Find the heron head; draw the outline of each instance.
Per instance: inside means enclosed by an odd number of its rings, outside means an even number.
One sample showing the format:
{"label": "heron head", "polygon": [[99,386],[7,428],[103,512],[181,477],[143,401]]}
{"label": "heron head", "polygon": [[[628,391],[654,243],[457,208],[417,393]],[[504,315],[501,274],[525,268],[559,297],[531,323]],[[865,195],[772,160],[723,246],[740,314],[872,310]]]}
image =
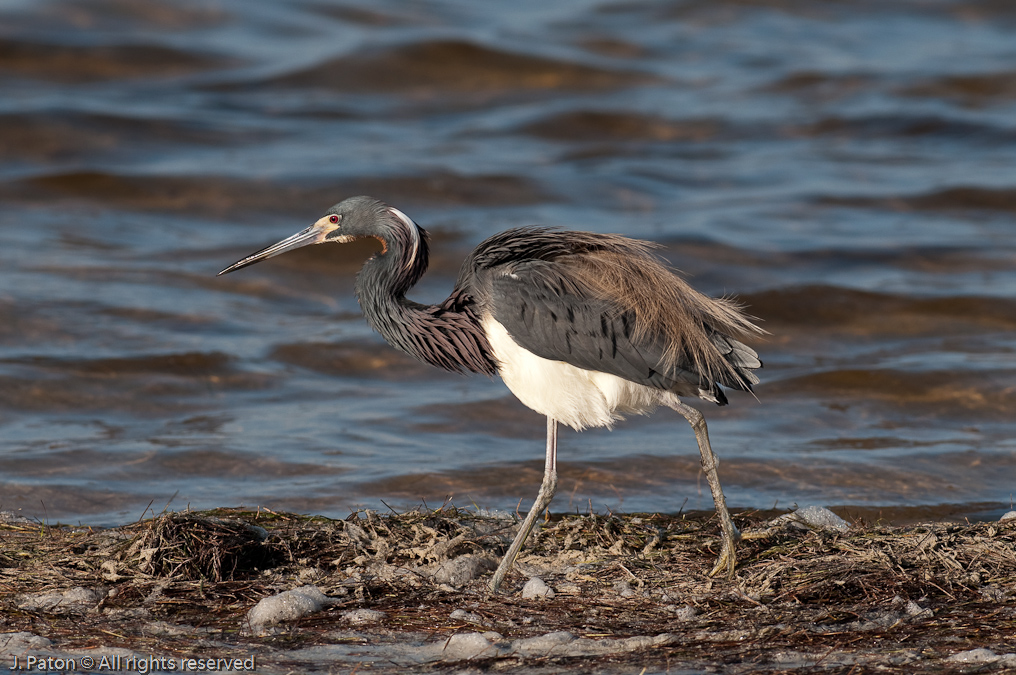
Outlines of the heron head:
{"label": "heron head", "polygon": [[407,234],[411,243],[418,246],[419,236],[418,229],[414,222],[399,211],[371,197],[358,196],[349,198],[331,207],[311,226],[291,236],[246,257],[219,272],[220,276],[300,247],[329,242],[347,243],[363,237],[373,237],[381,241],[384,253],[396,234]]}

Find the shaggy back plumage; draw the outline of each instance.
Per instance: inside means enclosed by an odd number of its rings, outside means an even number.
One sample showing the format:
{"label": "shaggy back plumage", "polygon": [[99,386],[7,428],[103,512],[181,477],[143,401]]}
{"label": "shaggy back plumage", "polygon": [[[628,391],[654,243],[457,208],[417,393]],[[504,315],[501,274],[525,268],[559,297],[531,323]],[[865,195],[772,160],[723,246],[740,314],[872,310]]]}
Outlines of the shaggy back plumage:
{"label": "shaggy back plumage", "polygon": [[632,320],[632,341],[649,341],[664,344],[663,357],[657,367],[668,371],[678,366],[697,373],[706,381],[748,391],[759,379],[750,371],[761,366],[756,353],[737,339],[766,333],[742,312],[740,304],[726,298],[712,298],[695,290],[654,253],[655,244],[614,234],[603,234],[538,227],[513,228],[497,234],[482,242],[463,264],[457,288],[472,289],[483,302],[491,273],[510,274],[525,267],[529,274],[540,274],[534,261],[546,262],[544,283],[568,286],[560,289],[560,293],[598,299],[613,318]]}
{"label": "shaggy back plumage", "polygon": [[695,370],[706,378],[748,390],[758,380],[744,370],[761,366],[747,358],[729,358],[730,354],[739,350],[721,338],[733,338],[735,344],[743,347],[736,339],[766,333],[743,313],[741,305],[728,298],[712,298],[695,290],[653,254],[651,244],[615,235],[600,236],[604,240],[604,248],[579,256],[572,264],[575,281],[588,288],[592,293],[616,306],[616,312],[629,314],[634,317],[633,339],[637,341],[650,337],[661,340],[667,345],[662,366],[668,369],[679,363],[691,364]]}

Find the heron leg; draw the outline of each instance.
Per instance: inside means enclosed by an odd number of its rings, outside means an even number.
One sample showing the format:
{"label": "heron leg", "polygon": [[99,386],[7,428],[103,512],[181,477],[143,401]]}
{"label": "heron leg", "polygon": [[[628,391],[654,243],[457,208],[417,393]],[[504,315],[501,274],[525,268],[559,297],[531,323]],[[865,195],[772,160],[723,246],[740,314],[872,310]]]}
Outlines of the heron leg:
{"label": "heron leg", "polygon": [[538,518],[550,504],[556,490],[557,484],[556,457],[557,421],[548,416],[547,421],[547,438],[545,471],[543,480],[538,494],[518,533],[500,563],[490,583],[489,587],[492,592],[496,592],[513,565],[522,547],[526,541]]}
{"label": "heron leg", "polygon": [[733,575],[736,562],[735,544],[741,537],[740,533],[730,517],[717,472],[718,460],[711,448],[705,419],[699,411],[679,401],[668,405],[687,419],[692,427],[699,446],[701,457],[701,464],[711,490],[717,514],[719,516],[723,538],[721,551],[717,561],[709,576],[715,576],[724,570],[728,576]]}

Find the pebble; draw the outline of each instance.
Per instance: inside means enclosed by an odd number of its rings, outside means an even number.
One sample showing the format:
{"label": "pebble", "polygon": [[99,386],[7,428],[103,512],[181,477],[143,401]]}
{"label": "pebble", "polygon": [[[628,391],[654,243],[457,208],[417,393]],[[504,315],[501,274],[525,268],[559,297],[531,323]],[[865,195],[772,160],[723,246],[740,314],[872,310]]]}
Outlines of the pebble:
{"label": "pebble", "polygon": [[535,637],[514,641],[512,644],[512,651],[523,656],[547,656],[553,651],[575,640],[575,636],[569,632],[565,631],[558,631]]}
{"label": "pebble", "polygon": [[628,581],[624,580],[619,580],[613,584],[613,588],[620,597],[627,598],[634,597],[635,593]]}
{"label": "pebble", "polygon": [[915,617],[923,615],[931,616],[933,613],[930,609],[924,608],[919,605],[914,601],[910,600],[905,607],[905,611],[908,616]]}
{"label": "pebble", "polygon": [[983,648],[977,648],[956,653],[948,657],[945,661],[957,663],[982,664],[993,663],[1002,658],[989,649]]}
{"label": "pebble", "polygon": [[635,636],[627,638],[606,639],[577,638],[569,632],[561,631],[523,640],[514,641],[511,646],[512,653],[520,656],[539,657],[553,656],[558,657],[574,657],[604,655],[646,650],[676,641],[676,635],[664,634],[653,636]]}
{"label": "pebble", "polygon": [[443,584],[458,588],[478,577],[493,566],[488,558],[470,554],[466,554],[444,562],[438,567],[433,576],[436,583]]}
{"label": "pebble", "polygon": [[482,617],[478,614],[461,609],[455,609],[449,616],[450,619],[457,621],[463,621],[475,624],[484,624],[486,623]]}
{"label": "pebble", "polygon": [[683,622],[692,620],[696,617],[698,613],[696,609],[689,605],[685,605],[674,610],[675,618],[679,621]]}
{"label": "pebble", "polygon": [[568,631],[559,631],[506,643],[499,633],[462,633],[454,635],[450,638],[416,648],[416,660],[429,661],[458,661],[476,658],[507,657],[511,656],[530,658],[595,656],[645,650],[674,642],[678,638],[670,634],[613,639],[578,638]]}
{"label": "pebble", "polygon": [[80,587],[76,587],[60,592],[48,592],[25,594],[19,597],[17,601],[18,608],[28,611],[37,611],[57,613],[65,613],[86,610],[96,606],[100,598],[99,594],[93,590]]}
{"label": "pebble", "polygon": [[543,580],[538,577],[532,577],[524,586],[522,590],[522,597],[526,599],[545,598],[550,599],[555,597],[555,593]]}
{"label": "pebble", "polygon": [[323,593],[317,586],[307,585],[262,599],[247,613],[246,620],[252,633],[261,632],[265,628],[286,621],[293,620],[320,610],[334,601]]}
{"label": "pebble", "polygon": [[491,642],[481,634],[473,632],[474,633],[461,633],[453,635],[446,640],[431,646],[431,651],[437,651],[436,655],[440,660],[453,661],[472,659],[483,655],[492,656],[496,654],[497,650]]}
{"label": "pebble", "polygon": [[793,512],[779,517],[772,521],[772,525],[783,525],[797,529],[814,530],[829,530],[839,532],[847,532],[850,528],[850,524],[828,509],[818,506],[807,506],[799,508]]}
{"label": "pebble", "polygon": [[37,651],[49,646],[52,644],[51,640],[29,632],[16,632],[12,633],[0,633],[0,655],[21,655],[33,651]]}
{"label": "pebble", "polygon": [[352,625],[367,625],[379,623],[384,620],[386,616],[385,612],[363,608],[342,612],[340,615],[341,620]]}

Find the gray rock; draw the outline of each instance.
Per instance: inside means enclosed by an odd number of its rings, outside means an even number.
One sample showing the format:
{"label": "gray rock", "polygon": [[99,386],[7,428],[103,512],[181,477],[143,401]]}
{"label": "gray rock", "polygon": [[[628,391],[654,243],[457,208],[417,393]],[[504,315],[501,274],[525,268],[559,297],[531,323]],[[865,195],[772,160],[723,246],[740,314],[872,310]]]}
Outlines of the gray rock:
{"label": "gray rock", "polygon": [[619,580],[613,584],[613,587],[619,596],[626,598],[634,597],[635,593],[628,581],[624,580]]}
{"label": "gray rock", "polygon": [[587,638],[577,639],[563,647],[562,652],[556,655],[563,656],[593,656],[609,654],[616,654],[644,650],[670,643],[676,640],[676,636],[669,634],[663,634],[655,636],[636,636],[618,639],[593,639]]}
{"label": "gray rock", "polygon": [[513,642],[510,653],[525,657],[545,657],[549,656],[566,657],[591,656],[639,651],[671,643],[676,640],[676,635],[664,634],[653,636],[639,636],[617,639],[605,639],[577,638],[569,632],[561,631]]}
{"label": "gray rock", "polygon": [[335,601],[322,593],[318,586],[308,585],[265,598],[260,601],[247,613],[246,620],[252,633],[257,633],[268,627],[272,626],[284,621],[293,620],[320,610]]}
{"label": "gray rock", "polygon": [[447,640],[432,646],[432,650],[440,660],[449,661],[465,660],[483,656],[494,656],[498,651],[490,641],[480,633],[461,633],[453,635]]}
{"label": "gray rock", "polygon": [[206,628],[198,628],[189,625],[173,624],[163,621],[151,621],[146,623],[144,630],[147,634],[171,637],[177,637],[214,632],[214,629]]}
{"label": "gray rock", "polygon": [[833,667],[840,667],[855,664],[857,656],[837,651],[831,651],[820,656],[811,652],[789,651],[776,651],[770,655],[771,662],[779,667],[781,671],[801,670],[806,672],[814,667],[817,658],[822,658],[822,665],[829,664]]}
{"label": "gray rock", "polygon": [[460,621],[464,621],[470,623],[482,625],[488,623],[478,614],[461,609],[457,609],[450,613],[449,619]]}
{"label": "gray rock", "polygon": [[946,659],[947,662],[972,664],[987,664],[997,662],[1002,658],[990,650],[985,648],[977,648],[953,654]]}
{"label": "gray rock", "polygon": [[809,506],[800,508],[791,513],[782,515],[770,523],[775,526],[782,526],[805,530],[822,530],[840,532],[847,532],[850,528],[850,524],[826,508],[818,506]]}
{"label": "gray rock", "polygon": [[385,612],[363,608],[342,612],[339,617],[347,623],[354,625],[367,625],[379,623],[386,618]]}
{"label": "gray rock", "polygon": [[689,605],[685,605],[674,610],[675,618],[679,621],[684,622],[692,620],[696,617],[698,613],[696,609]]}
{"label": "gray rock", "polygon": [[996,584],[989,584],[978,589],[979,594],[987,601],[996,602],[1002,602],[1006,600],[1008,596],[1008,594],[1005,589]]}
{"label": "gray rock", "polygon": [[912,600],[910,600],[907,604],[904,610],[908,616],[914,617],[925,616],[929,617],[933,615],[933,611],[922,607]]}
{"label": "gray rock", "polygon": [[[0,657],[15,656],[22,655],[31,651],[37,651],[50,646],[53,643],[48,639],[29,632],[15,632],[13,633],[0,633]],[[4,658],[4,660],[9,662],[9,659]]]}
{"label": "gray rock", "polygon": [[493,568],[492,562],[488,558],[470,554],[466,554],[442,563],[434,573],[434,580],[439,584],[446,584],[453,587],[460,587],[478,577],[488,570]]}
{"label": "gray rock", "polygon": [[512,644],[512,651],[523,656],[546,656],[553,652],[558,656],[561,648],[575,640],[575,635],[565,631],[560,631],[534,637],[515,641]]}
{"label": "gray rock", "polygon": [[543,580],[538,577],[532,577],[524,586],[522,590],[522,597],[526,599],[545,598],[549,599],[555,596],[554,592]]}
{"label": "gray rock", "polygon": [[81,587],[76,587],[63,591],[34,593],[21,595],[17,601],[17,606],[21,609],[29,611],[38,611],[56,613],[66,613],[85,610],[95,607],[101,598],[99,592]]}

